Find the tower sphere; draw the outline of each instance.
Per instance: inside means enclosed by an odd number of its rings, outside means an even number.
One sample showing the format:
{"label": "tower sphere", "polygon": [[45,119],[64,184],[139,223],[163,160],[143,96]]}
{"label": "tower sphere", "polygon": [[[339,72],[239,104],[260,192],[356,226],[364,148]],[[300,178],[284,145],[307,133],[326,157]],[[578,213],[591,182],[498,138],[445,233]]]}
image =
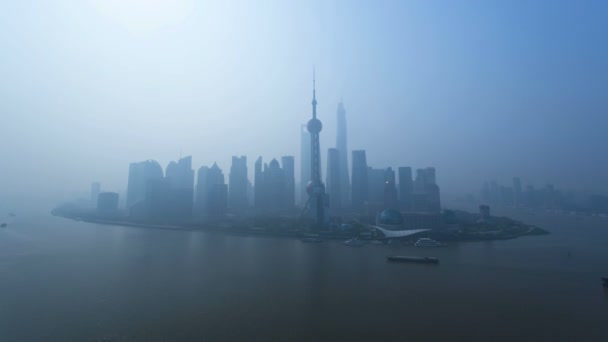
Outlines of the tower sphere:
{"label": "tower sphere", "polygon": [[310,133],[319,133],[322,129],[322,125],[321,121],[315,118],[312,118],[307,124],[307,128]]}
{"label": "tower sphere", "polygon": [[308,182],[306,186],[306,190],[307,194],[312,195],[317,193],[321,193],[325,191],[325,187],[323,183],[319,183],[312,180]]}

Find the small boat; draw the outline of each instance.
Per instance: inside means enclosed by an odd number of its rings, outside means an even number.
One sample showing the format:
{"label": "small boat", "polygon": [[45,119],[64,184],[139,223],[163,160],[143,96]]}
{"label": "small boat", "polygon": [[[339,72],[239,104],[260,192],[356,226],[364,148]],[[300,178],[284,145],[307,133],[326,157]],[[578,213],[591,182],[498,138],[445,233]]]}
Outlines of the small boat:
{"label": "small boat", "polygon": [[388,256],[387,259],[389,261],[404,262],[425,263],[434,264],[438,264],[440,259],[429,257],[407,256]]}
{"label": "small boat", "polygon": [[353,238],[345,241],[344,242],[345,245],[354,246],[363,246],[365,243],[365,241],[363,241],[357,238]]}
{"label": "small boat", "polygon": [[2,223],[1,225],[0,223],[0,227],[3,228],[7,227],[7,223]]}
{"label": "small boat", "polygon": [[309,243],[318,243],[323,242],[323,240],[319,238],[312,237],[309,237],[301,239],[302,242]]}
{"label": "small boat", "polygon": [[432,239],[428,238],[419,238],[414,245],[417,247],[442,247],[447,245],[445,243],[441,243]]}

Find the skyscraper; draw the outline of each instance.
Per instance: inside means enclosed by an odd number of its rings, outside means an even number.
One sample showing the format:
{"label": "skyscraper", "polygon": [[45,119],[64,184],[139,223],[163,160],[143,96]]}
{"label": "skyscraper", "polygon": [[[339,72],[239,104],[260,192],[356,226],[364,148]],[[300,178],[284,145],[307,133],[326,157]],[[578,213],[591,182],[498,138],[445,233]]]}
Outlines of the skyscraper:
{"label": "skyscraper", "polygon": [[414,192],[412,196],[412,205],[413,211],[438,213],[441,209],[440,198],[440,189],[436,183],[435,168],[429,166],[428,168],[416,170],[416,179],[414,183]]}
{"label": "skyscraper", "polygon": [[366,154],[365,150],[354,150],[352,153],[352,207],[359,210],[363,209],[365,203],[368,199],[368,169],[366,161]]}
{"label": "skyscraper", "polygon": [[394,209],[398,209],[399,207],[398,196],[396,187],[395,182],[395,171],[390,167],[385,170],[384,198],[384,208],[387,209],[391,208]]}
{"label": "skyscraper", "polygon": [[339,163],[339,167],[340,195],[340,202],[342,207],[348,207],[351,199],[350,190],[351,188],[348,168],[347,129],[346,114],[343,102],[340,102],[337,111],[337,135],[336,148],[338,151]]}
{"label": "skyscraper", "polygon": [[368,166],[368,200],[377,204],[381,206],[384,202],[384,191],[386,179],[386,169],[376,169]]}
{"label": "skyscraper", "polygon": [[192,157],[189,156],[179,159],[177,163],[172,161],[167,167],[166,172],[166,178],[169,184],[169,204],[168,212],[170,221],[176,221],[180,222],[187,221],[192,217],[194,190],[194,171],[192,168]]}
{"label": "skyscraper", "polygon": [[163,180],[163,172],[159,163],[153,160],[139,162],[130,164],[129,170],[126,205],[129,208],[139,201],[143,201],[146,196],[146,190],[148,183],[152,180]]}
{"label": "skyscraper", "polygon": [[282,168],[284,172],[285,178],[285,194],[284,192],[285,199],[285,203],[286,209],[290,210],[295,207],[295,164],[293,156],[283,156],[281,159]]}
{"label": "skyscraper", "polygon": [[300,167],[301,171],[300,188],[300,206],[304,206],[308,202],[309,196],[306,190],[306,188],[311,179],[311,135],[307,129],[307,125],[302,125],[301,128],[301,163]]}
{"label": "skyscraper", "polygon": [[334,148],[329,148],[327,156],[327,173],[326,177],[327,192],[329,196],[330,205],[329,206],[331,212],[335,213],[340,211],[342,206],[341,177],[341,172],[340,153],[338,149]]}
{"label": "skyscraper", "polygon": [[256,210],[262,210],[264,206],[264,200],[263,196],[264,192],[262,163],[263,164],[262,158],[263,157],[259,156],[255,163],[254,178],[254,206]]}
{"label": "skyscraper", "polygon": [[262,169],[262,157],[258,158],[255,165],[255,185],[254,189],[255,203],[255,208],[258,213],[275,213],[293,209],[295,200],[294,159],[292,156],[285,156],[281,158],[282,160],[282,168],[275,158],[268,164],[264,164]]}
{"label": "skyscraper", "polygon": [[308,205],[310,210],[311,215],[315,223],[319,226],[324,225],[327,221],[327,215],[326,206],[328,205],[325,193],[325,187],[321,179],[320,148],[320,141],[319,137],[322,126],[321,120],[317,119],[316,106],[317,104],[315,90],[315,82],[314,71],[313,73],[313,89],[312,112],[312,118],[307,124],[307,128],[311,136],[311,180],[307,186],[307,192],[309,195],[309,201]]}
{"label": "skyscraper", "polygon": [[411,167],[398,167],[399,181],[399,198],[401,206],[405,211],[411,210],[411,205],[413,189],[412,171]]}
{"label": "skyscraper", "polygon": [[227,206],[227,195],[228,190],[222,170],[218,166],[215,162],[209,170],[207,182],[209,191],[207,199],[207,212],[210,217],[220,217],[225,213]]}
{"label": "skyscraper", "polygon": [[197,210],[199,216],[219,216],[223,215],[226,209],[227,205],[228,190],[223,173],[215,162],[211,168],[204,166],[198,169],[197,188]]}
{"label": "skyscraper", "polygon": [[207,202],[206,204],[208,189],[207,190],[208,185],[207,182],[208,179],[209,167],[205,166],[201,166],[198,170],[197,178],[196,191],[196,216],[200,218],[204,216],[206,213]]}
{"label": "skyscraper", "polygon": [[247,175],[247,170],[246,157],[244,156],[239,157],[233,156],[229,177],[229,205],[232,211],[243,211],[248,207],[247,192],[247,186],[248,182]]}

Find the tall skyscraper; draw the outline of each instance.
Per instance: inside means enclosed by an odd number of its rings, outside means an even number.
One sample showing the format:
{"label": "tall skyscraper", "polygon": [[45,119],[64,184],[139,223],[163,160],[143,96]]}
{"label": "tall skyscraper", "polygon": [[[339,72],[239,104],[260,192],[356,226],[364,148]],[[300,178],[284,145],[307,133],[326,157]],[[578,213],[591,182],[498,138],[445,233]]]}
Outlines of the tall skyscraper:
{"label": "tall skyscraper", "polygon": [[247,187],[248,183],[247,174],[247,166],[246,157],[244,156],[239,157],[233,156],[232,159],[232,163],[229,176],[229,207],[236,212],[245,210],[248,206],[247,193]]}
{"label": "tall skyscraper", "polygon": [[205,166],[201,166],[198,170],[197,178],[196,191],[196,216],[200,218],[206,214],[207,202],[206,204],[207,199],[208,187],[209,167]]}
{"label": "tall skyscraper", "polygon": [[302,207],[308,202],[309,196],[306,190],[306,188],[311,179],[311,135],[307,129],[307,125],[302,125],[301,128],[301,163],[300,167],[301,171],[300,188],[300,206]]}
{"label": "tall skyscraper", "polygon": [[199,216],[215,217],[223,215],[227,206],[228,192],[228,188],[225,182],[225,178],[223,172],[215,162],[211,168],[205,166],[199,167],[197,182],[197,210]]}
{"label": "tall skyscraper", "polygon": [[340,102],[337,111],[337,134],[336,149],[338,150],[339,164],[340,197],[340,204],[344,207],[348,207],[351,199],[350,190],[351,188],[348,168],[347,131],[346,112],[342,101]]}
{"label": "tall skyscraper", "polygon": [[91,185],[91,205],[93,208],[97,208],[98,196],[100,192],[100,183],[98,182],[93,182]]}
{"label": "tall skyscraper", "polygon": [[416,179],[414,183],[414,190],[412,204],[413,211],[438,213],[441,209],[440,198],[440,189],[436,183],[435,168],[429,166],[428,168],[416,170]]}
{"label": "tall skyscraper", "polygon": [[386,169],[376,169],[368,166],[368,201],[376,203],[380,205],[384,202],[384,192],[386,177]]}
{"label": "tall skyscraper", "polygon": [[359,210],[363,209],[365,203],[368,199],[368,169],[366,161],[366,154],[365,150],[354,150],[352,153],[352,207]]}
{"label": "tall skyscraper", "polygon": [[259,156],[255,163],[254,184],[254,207],[258,210],[262,210],[264,206],[264,201],[263,194],[264,196],[263,173],[263,168],[262,170],[263,164],[262,158],[263,157]]}
{"label": "tall skyscraper", "polygon": [[177,163],[172,161],[167,167],[166,172],[166,178],[169,184],[169,206],[167,209],[170,217],[168,219],[171,221],[176,221],[180,222],[187,221],[192,217],[194,190],[194,171],[192,168],[192,157],[189,156],[179,159]]}
{"label": "tall skyscraper", "polygon": [[129,170],[126,205],[128,209],[136,203],[145,199],[146,195],[146,189],[149,182],[153,180],[163,180],[163,171],[159,163],[153,160],[139,162],[130,164]]}
{"label": "tall skyscraper", "polygon": [[293,156],[283,156],[281,159],[282,168],[284,172],[285,178],[285,203],[286,209],[292,210],[295,206],[295,162]]}
{"label": "tall skyscraper", "polygon": [[207,199],[207,212],[209,216],[216,217],[223,216],[227,207],[227,195],[228,190],[224,175],[222,171],[215,162],[209,170],[207,182],[209,191]]}
{"label": "tall skyscraper", "polygon": [[387,209],[391,208],[394,209],[399,209],[399,204],[397,191],[395,183],[395,171],[390,167],[385,170],[384,198],[384,208]]}
{"label": "tall skyscraper", "polygon": [[282,159],[282,168],[275,158],[268,164],[264,164],[262,169],[262,157],[258,158],[255,165],[255,185],[254,189],[255,203],[255,208],[258,213],[272,213],[283,212],[287,210],[293,210],[295,201],[294,158],[291,156],[284,156]]}
{"label": "tall skyscraper", "polygon": [[315,90],[315,82],[314,71],[313,73],[313,89],[312,112],[312,118],[307,124],[307,128],[311,136],[311,180],[307,186],[307,192],[309,195],[309,207],[312,218],[318,226],[324,225],[327,221],[327,215],[326,206],[328,205],[325,193],[325,187],[321,179],[320,141],[319,136],[322,129],[322,123],[317,117],[316,108],[317,104]]}
{"label": "tall skyscraper", "polygon": [[402,208],[407,211],[411,210],[411,203],[412,199],[413,187],[412,171],[411,167],[398,167],[399,181],[399,197],[400,203]]}
{"label": "tall skyscraper", "polygon": [[327,156],[327,173],[326,178],[327,192],[329,196],[330,205],[329,206],[331,212],[335,213],[340,211],[342,207],[341,175],[341,171],[340,154],[339,150],[335,148],[329,148]]}

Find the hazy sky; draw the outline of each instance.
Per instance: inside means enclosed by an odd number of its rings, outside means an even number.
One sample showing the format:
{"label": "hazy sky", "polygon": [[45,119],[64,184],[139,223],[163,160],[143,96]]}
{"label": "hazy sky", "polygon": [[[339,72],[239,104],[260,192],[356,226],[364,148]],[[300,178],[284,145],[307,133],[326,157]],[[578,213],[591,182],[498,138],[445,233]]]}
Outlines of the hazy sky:
{"label": "hazy sky", "polygon": [[155,158],[164,166],[181,155],[192,155],[195,168],[217,161],[227,175],[232,155],[247,155],[251,178],[254,159],[295,155],[299,164],[299,126],[310,118],[312,65],[316,65],[319,118],[323,121],[322,150],[335,146],[336,108],[343,97],[348,117],[349,149],[366,149],[371,166],[435,166],[443,193],[477,189],[485,178],[507,182],[515,174],[540,186],[548,181],[567,188],[608,188],[608,158],[606,133],[608,129],[608,1],[463,1],[318,1],[60,0],[52,1],[0,1],[0,110],[2,121],[0,203],[29,198],[49,200],[87,190],[91,181],[100,181],[104,190],[123,191],[126,185],[129,162]]}

